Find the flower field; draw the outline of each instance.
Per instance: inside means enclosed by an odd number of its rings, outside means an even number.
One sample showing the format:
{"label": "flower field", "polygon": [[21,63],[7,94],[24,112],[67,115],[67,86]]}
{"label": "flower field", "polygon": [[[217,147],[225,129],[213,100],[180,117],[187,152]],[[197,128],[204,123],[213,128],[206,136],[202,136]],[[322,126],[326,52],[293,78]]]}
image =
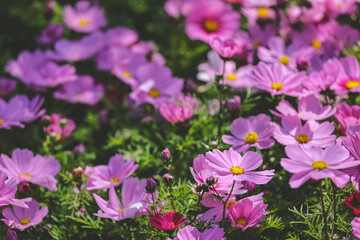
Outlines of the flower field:
{"label": "flower field", "polygon": [[106,0],[58,1],[25,0],[21,1],[1,1],[0,6],[0,214],[0,237],[7,240],[69,239],[174,240],[360,240],[360,0]]}

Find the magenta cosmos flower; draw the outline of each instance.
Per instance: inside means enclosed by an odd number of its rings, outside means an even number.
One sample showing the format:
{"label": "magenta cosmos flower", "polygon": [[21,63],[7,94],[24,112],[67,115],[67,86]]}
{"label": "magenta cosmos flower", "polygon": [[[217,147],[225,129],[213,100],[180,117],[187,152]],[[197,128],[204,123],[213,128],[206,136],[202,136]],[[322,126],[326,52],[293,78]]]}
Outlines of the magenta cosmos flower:
{"label": "magenta cosmos flower", "polygon": [[247,119],[239,118],[233,121],[231,125],[231,132],[233,136],[227,135],[223,135],[222,139],[224,143],[232,145],[232,149],[238,152],[244,152],[251,147],[256,147],[260,149],[265,149],[271,147],[275,141],[271,137],[273,134],[274,127],[271,123],[270,117],[264,114],[260,114],[256,116],[252,116]]}
{"label": "magenta cosmos flower", "polygon": [[353,233],[355,237],[360,238],[360,217],[358,217],[354,218],[351,222],[351,227],[353,231]]}
{"label": "magenta cosmos flower", "polygon": [[37,225],[42,222],[43,218],[48,214],[48,207],[46,207],[40,208],[40,207],[39,203],[34,200],[32,200],[32,201],[28,203],[28,208],[24,208],[16,206],[13,206],[13,210],[9,209],[11,208],[6,208],[2,211],[3,219],[1,219],[7,226],[21,230],[21,231],[31,226],[33,226]]}
{"label": "magenta cosmos flower", "polygon": [[196,101],[193,97],[189,96],[182,96],[177,98],[177,101],[173,102],[165,102],[161,104],[159,110],[161,115],[168,121],[174,124],[174,123],[183,122],[192,117],[197,109]]}
{"label": "magenta cosmos flower", "polygon": [[331,106],[323,106],[319,99],[313,94],[310,94],[305,97],[301,98],[298,105],[298,109],[296,110],[291,106],[289,102],[285,100],[281,100],[276,108],[280,112],[278,113],[272,110],[270,112],[279,117],[291,115],[289,116],[299,116],[303,120],[322,120],[330,117],[335,114],[336,110],[335,107],[333,110]]}
{"label": "magenta cosmos flower", "polygon": [[103,10],[95,6],[91,7],[90,2],[86,1],[80,1],[76,3],[75,8],[73,8],[69,5],[65,6],[63,14],[64,14],[64,21],[67,26],[71,29],[78,32],[92,32],[106,25],[107,23],[104,14]]}
{"label": "magenta cosmos flower", "polygon": [[313,146],[326,147],[334,144],[336,136],[332,134],[335,128],[332,122],[327,122],[319,123],[315,121],[311,120],[306,122],[303,127],[301,120],[298,116],[291,116],[289,115],[282,117],[281,121],[282,127],[276,124],[274,131],[274,137],[280,144],[285,145],[289,145],[296,144],[294,145]]}
{"label": "magenta cosmos flower", "polygon": [[209,240],[225,240],[224,236],[225,232],[222,228],[217,228],[207,229],[202,233],[196,228],[189,225],[179,230],[177,234],[177,237],[171,240],[200,240],[204,239]]}
{"label": "magenta cosmos flower", "polygon": [[46,127],[43,128],[44,132],[48,135],[55,138],[57,140],[63,140],[69,137],[72,132],[75,128],[76,125],[72,119],[62,117],[60,114],[51,114],[51,116],[45,115],[43,118],[44,120],[48,120],[50,124]]}
{"label": "magenta cosmos flower", "polygon": [[57,191],[57,181],[55,177],[60,171],[60,165],[56,159],[52,156],[48,157],[37,155],[35,157],[32,151],[25,149],[20,149],[16,148],[12,153],[11,159],[6,154],[1,154],[0,165],[7,170],[8,176],[15,179],[17,183],[24,181],[33,183],[44,187],[52,191]]}
{"label": "magenta cosmos flower", "polygon": [[138,182],[136,178],[128,178],[123,184],[121,193],[122,199],[122,204],[119,200],[113,184],[110,188],[109,195],[110,204],[95,193],[93,195],[100,209],[95,215],[104,218],[109,218],[116,221],[120,221],[127,218],[132,218],[140,214],[146,214],[147,201],[151,199],[151,194],[147,194],[145,190],[146,180],[142,180]]}
{"label": "magenta cosmos flower", "polygon": [[[342,145],[349,151],[350,157],[356,160],[360,160],[360,132],[355,132],[354,134],[341,139],[341,145]],[[358,167],[351,167],[353,168],[344,169],[344,173],[345,172],[351,176],[351,180],[354,186],[357,190],[358,191],[360,191],[360,168]]]}
{"label": "magenta cosmos flower", "polygon": [[0,98],[4,98],[8,97],[11,92],[16,88],[16,82],[14,80],[5,78],[0,78]]}
{"label": "magenta cosmos flower", "polygon": [[61,88],[54,93],[54,98],[61,99],[65,100],[72,103],[81,103],[91,105],[97,104],[104,94],[104,88],[102,84],[95,84],[94,79],[90,76],[79,76],[76,81],[64,84]]}
{"label": "magenta cosmos flower", "polygon": [[253,75],[250,76],[255,86],[260,89],[267,91],[271,93],[271,95],[279,95],[283,94],[293,96],[299,96],[299,88],[302,82],[306,77],[304,72],[299,73],[295,73],[286,68],[283,64],[277,63],[270,65],[260,62],[254,69]]}
{"label": "magenta cosmos flower", "polygon": [[205,154],[206,161],[211,169],[225,182],[227,182],[230,186],[234,181],[239,182],[244,181],[248,181],[252,182],[256,184],[265,184],[271,180],[274,174],[274,170],[257,171],[258,172],[252,171],[259,167],[262,162],[262,158],[260,154],[251,151],[247,152],[242,156],[237,152],[232,149],[226,150],[222,152],[216,149]]}
{"label": "magenta cosmos flower", "polygon": [[260,222],[263,220],[263,217],[270,213],[265,211],[267,205],[262,203],[258,204],[254,204],[254,202],[247,198],[246,198],[237,202],[232,206],[230,207],[229,212],[229,218],[231,221],[231,225],[234,227],[238,227],[242,229],[242,231],[244,231],[249,228],[252,227],[258,227]]}
{"label": "magenta cosmos flower", "polygon": [[42,44],[45,45],[50,45],[54,43],[60,39],[63,33],[63,26],[59,24],[51,24],[43,30],[41,34],[37,37],[37,41]]}
{"label": "magenta cosmos flower", "polygon": [[239,29],[240,21],[240,14],[234,11],[231,6],[220,1],[212,0],[201,0],[193,3],[192,10],[188,13],[186,21],[186,32],[190,39],[197,40],[201,40],[205,42],[209,42],[212,38],[216,37],[220,37],[225,38],[230,37]]}
{"label": "magenta cosmos flower", "polygon": [[33,198],[18,199],[14,198],[17,190],[17,184],[15,180],[16,179],[10,178],[7,179],[7,177],[6,173],[1,170],[0,171],[0,206],[3,206],[11,204],[12,205],[21,207],[26,208],[28,208],[28,205],[26,203],[31,201],[32,199]]}
{"label": "magenta cosmos flower", "polygon": [[337,110],[335,115],[334,115],[336,119],[339,123],[338,127],[338,131],[342,134],[345,135],[347,129],[351,126],[360,124],[360,106],[355,105],[351,106],[345,104],[337,107]]}
{"label": "magenta cosmos flower", "polygon": [[124,161],[124,155],[117,154],[111,157],[109,161],[109,165],[99,165],[91,169],[89,178],[86,184],[88,190],[110,188],[111,185],[118,186],[136,170],[138,166],[135,162],[135,158],[128,161]]}
{"label": "magenta cosmos flower", "polygon": [[210,45],[214,51],[218,53],[221,56],[225,58],[230,58],[234,56],[235,55],[240,54],[242,53],[244,48],[245,42],[242,42],[236,41],[232,39],[223,39],[216,37],[210,41]]}
{"label": "magenta cosmos flower", "polygon": [[139,39],[139,37],[136,31],[127,28],[121,27],[115,27],[117,28],[112,28],[107,30],[107,32],[105,32],[106,44],[107,46],[116,47],[114,46],[124,47],[128,47],[136,43]]}
{"label": "magenta cosmos flower", "polygon": [[184,83],[182,79],[173,77],[170,69],[164,66],[160,66],[154,63],[149,63],[143,65],[137,69],[137,80],[139,81],[139,85],[131,92],[130,97],[132,99],[137,103],[135,104],[149,103],[153,105],[158,108],[162,102],[174,99],[178,96],[181,95],[181,91]]}
{"label": "magenta cosmos flower", "polygon": [[330,178],[338,188],[342,188],[349,182],[350,176],[344,172],[339,170],[342,169],[353,167],[360,165],[360,160],[346,161],[349,157],[349,152],[343,147],[339,145],[333,145],[323,149],[319,147],[306,147],[296,145],[286,146],[285,150],[286,154],[289,158],[281,158],[281,166],[287,171],[294,174],[290,179],[289,183],[292,188],[297,188],[310,179],[318,180],[326,178]]}
{"label": "magenta cosmos flower", "polygon": [[154,227],[161,230],[166,231],[171,231],[177,228],[185,222],[187,221],[187,217],[186,219],[182,219],[183,215],[179,212],[165,212],[163,217],[162,215],[158,213],[149,218],[149,223]]}

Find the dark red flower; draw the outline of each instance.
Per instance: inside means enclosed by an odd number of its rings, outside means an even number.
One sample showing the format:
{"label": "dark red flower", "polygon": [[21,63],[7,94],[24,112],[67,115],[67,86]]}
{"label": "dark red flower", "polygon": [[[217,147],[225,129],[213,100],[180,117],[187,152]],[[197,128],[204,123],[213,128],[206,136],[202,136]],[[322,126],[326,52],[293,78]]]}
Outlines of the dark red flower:
{"label": "dark red flower", "polygon": [[154,227],[158,229],[166,231],[173,230],[183,224],[188,219],[184,219],[182,220],[183,215],[179,212],[167,212],[163,214],[165,215],[163,216],[158,213],[152,216],[149,220],[150,224]]}
{"label": "dark red flower", "polygon": [[356,216],[360,216],[360,192],[354,192],[353,195],[345,199],[343,203],[345,203],[353,212]]}

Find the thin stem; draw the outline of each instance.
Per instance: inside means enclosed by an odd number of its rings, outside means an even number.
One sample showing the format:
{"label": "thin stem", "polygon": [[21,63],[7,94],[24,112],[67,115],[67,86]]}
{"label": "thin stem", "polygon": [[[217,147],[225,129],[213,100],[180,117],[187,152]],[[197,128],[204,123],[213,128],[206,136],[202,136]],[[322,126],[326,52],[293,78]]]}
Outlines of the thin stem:
{"label": "thin stem", "polygon": [[225,218],[225,212],[227,203],[233,191],[235,185],[235,181],[234,179],[231,190],[228,196],[223,204],[223,215],[222,220],[226,219]]}
{"label": "thin stem", "polygon": [[335,223],[337,221],[336,210],[336,199],[337,189],[334,183],[332,183],[332,188],[333,194],[332,198],[333,206],[333,218],[335,219],[333,219]]}
{"label": "thin stem", "polygon": [[222,122],[223,108],[224,110],[223,101],[223,85],[219,83],[222,79],[224,82],[225,74],[225,70],[226,60],[224,60],[223,69],[222,76],[221,74],[221,79],[218,79],[217,83],[217,88],[219,92],[219,105],[220,107],[218,115],[218,137],[219,141],[221,140],[221,136]]}
{"label": "thin stem", "polygon": [[[202,191],[201,195],[199,196],[197,206],[200,206],[200,203],[203,196],[205,192],[206,191]],[[197,217],[199,213],[198,211],[195,216],[193,218],[188,225],[190,225],[194,222]]]}
{"label": "thin stem", "polygon": [[326,210],[325,212],[324,198],[322,188],[322,183],[320,180],[319,188],[319,192],[321,203],[322,209],[324,220],[324,226],[325,240],[329,240],[328,228],[327,215],[328,215]]}

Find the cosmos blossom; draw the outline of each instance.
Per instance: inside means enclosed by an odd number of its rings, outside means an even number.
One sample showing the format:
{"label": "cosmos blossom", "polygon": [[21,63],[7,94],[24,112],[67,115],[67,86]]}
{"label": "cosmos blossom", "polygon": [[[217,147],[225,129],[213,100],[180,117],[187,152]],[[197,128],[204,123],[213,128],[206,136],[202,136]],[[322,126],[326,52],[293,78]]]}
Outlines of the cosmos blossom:
{"label": "cosmos blossom", "polygon": [[63,26],[59,24],[50,24],[49,26],[45,28],[42,32],[37,38],[38,42],[44,45],[50,45],[54,43],[60,39],[63,33]]}
{"label": "cosmos blossom", "polygon": [[346,199],[342,202],[357,216],[360,216],[360,192],[354,192],[351,197],[345,198]]}
{"label": "cosmos blossom", "polygon": [[310,179],[318,180],[326,178],[330,178],[339,189],[343,187],[350,181],[350,176],[346,173],[339,170],[342,169],[353,167],[360,165],[360,160],[346,161],[349,157],[349,152],[343,147],[339,145],[333,145],[323,149],[319,147],[305,147],[297,145],[290,145],[285,148],[285,151],[288,158],[281,158],[281,166],[287,171],[294,174],[290,179],[289,183],[292,188],[297,188]]}
{"label": "cosmos blossom", "polygon": [[89,190],[109,188],[113,185],[114,186],[118,186],[136,170],[138,166],[135,162],[135,158],[128,161],[124,161],[124,155],[117,154],[110,158],[108,165],[99,165],[95,167],[91,168],[87,167],[84,172],[90,177],[86,183],[87,189]]}
{"label": "cosmos blossom", "polygon": [[177,101],[173,102],[165,102],[161,104],[159,110],[161,115],[168,121],[172,123],[183,122],[186,120],[191,118],[194,114],[194,113],[197,109],[196,101],[193,97],[189,96],[181,96],[177,98]]}
{"label": "cosmos blossom", "polygon": [[49,121],[49,125],[43,128],[44,132],[48,135],[55,138],[58,141],[63,140],[69,137],[76,126],[74,121],[72,119],[68,118],[64,118],[62,115],[54,113],[54,114],[44,116],[43,119]]}
{"label": "cosmos blossom", "polygon": [[334,116],[339,123],[338,130],[342,135],[345,135],[347,129],[351,126],[360,124],[360,106],[356,105],[348,106],[350,105],[344,104],[339,106],[338,105],[336,112]]}
{"label": "cosmos blossom", "polygon": [[270,117],[264,114],[260,114],[256,116],[252,116],[247,119],[239,118],[233,121],[231,125],[231,132],[233,136],[227,135],[223,135],[222,140],[226,143],[232,145],[232,149],[238,152],[245,152],[248,148],[252,147],[256,147],[260,149],[265,149],[270,147],[276,142],[270,137],[273,135],[273,131],[274,127],[271,123]]}
{"label": "cosmos blossom", "polygon": [[16,88],[16,82],[14,80],[5,78],[0,78],[0,98],[4,98],[8,97],[11,92]]}
{"label": "cosmos blossom", "polygon": [[[360,132],[356,132],[352,135],[350,135],[341,139],[341,145],[345,147],[348,151],[350,155],[350,157],[356,160],[360,160]],[[360,185],[359,187],[360,181],[360,168],[358,167],[350,167],[352,168],[347,168],[343,170],[345,172],[351,176],[351,180],[354,186],[357,190],[358,192],[360,189]]]}
{"label": "cosmos blossom", "polygon": [[225,233],[223,229],[221,228],[213,228],[207,229],[203,232],[202,233],[196,228],[189,225],[179,230],[177,234],[177,237],[172,239],[173,240],[198,240],[202,239],[215,240],[225,240],[225,238],[223,237]]}
{"label": "cosmos blossom", "polygon": [[163,217],[161,214],[157,213],[150,218],[149,219],[149,223],[154,227],[161,230],[165,231],[169,231],[173,230],[177,228],[185,222],[187,221],[187,217],[186,219],[182,219],[183,215],[179,212],[165,212]]}
{"label": "cosmos blossom", "polygon": [[355,237],[360,238],[360,217],[358,217],[354,218],[351,222],[351,227],[353,231],[353,233]]}

